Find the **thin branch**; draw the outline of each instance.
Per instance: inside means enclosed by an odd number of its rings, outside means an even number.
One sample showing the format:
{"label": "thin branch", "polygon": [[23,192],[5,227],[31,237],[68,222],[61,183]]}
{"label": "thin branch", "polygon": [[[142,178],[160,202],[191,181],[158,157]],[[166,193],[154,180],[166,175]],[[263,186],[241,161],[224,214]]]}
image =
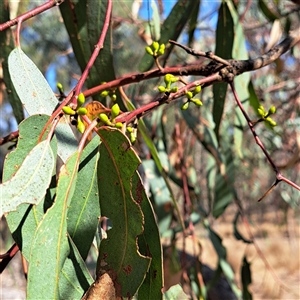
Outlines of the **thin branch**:
{"label": "thin branch", "polygon": [[143,106],[138,108],[131,112],[124,113],[119,116],[116,118],[116,122],[119,122],[124,123],[124,122],[128,123],[132,122],[135,118],[140,117],[141,117],[150,111],[163,104],[168,103],[184,95],[186,91],[199,85],[202,85],[208,82],[214,81],[218,78],[218,74],[214,74],[212,75],[207,77],[193,82],[181,88],[175,93],[168,95],[165,94],[157,99]]}
{"label": "thin branch", "polygon": [[244,116],[253,135],[257,145],[261,148],[268,161],[272,167],[276,175],[276,181],[272,186],[259,200],[260,201],[273,190],[276,185],[281,181],[283,181],[300,191],[300,186],[299,186],[282,175],[268,152],[259,138],[254,128],[254,125],[249,117],[242,104],[239,98],[235,88],[234,86],[234,82],[230,82],[230,85],[235,99],[240,109]]}
{"label": "thin branch", "polygon": [[19,131],[17,130],[2,138],[0,138],[0,145],[2,145],[6,143],[10,142],[17,138],[18,138],[19,134]]}
{"label": "thin branch", "polygon": [[265,54],[256,58],[247,60],[229,60],[227,61],[229,65],[224,67],[224,62],[220,63],[220,62],[213,61],[207,65],[200,64],[172,67],[166,67],[161,70],[156,69],[141,73],[130,74],[118,79],[116,79],[87,90],[82,93],[87,97],[97,94],[105,90],[114,89],[118,87],[147,80],[153,78],[161,77],[169,73],[174,75],[185,76],[193,75],[200,76],[209,76],[212,74],[217,73],[220,75],[213,81],[207,82],[206,86],[211,85],[216,82],[227,82],[232,80],[234,76],[240,75],[245,72],[248,72],[262,68],[272,63],[296,44],[300,41],[300,27],[291,32],[281,43],[271,49]]}
{"label": "thin branch", "polygon": [[12,20],[10,20],[2,24],[0,24],[0,32],[15,25],[19,23],[21,23],[45,11],[53,7],[53,6],[57,6],[64,2],[64,0],[49,0],[49,1],[19,16]]}
{"label": "thin branch", "polygon": [[195,56],[205,57],[215,61],[219,63],[221,63],[227,66],[231,66],[231,64],[226,60],[214,54],[210,51],[206,52],[200,51],[195,51],[195,50],[190,48],[175,41],[171,40],[169,40],[170,43],[180,47],[180,48],[184,49],[187,53],[192,55]]}
{"label": "thin branch", "polygon": [[0,274],[2,273],[8,264],[16,254],[19,250],[19,248],[17,244],[15,242],[10,249],[4,254],[0,256],[1,259],[2,257],[2,261],[0,263]]}
{"label": "thin branch", "polygon": [[300,29],[299,27],[294,30],[290,32],[288,36],[280,43],[271,49],[265,54],[261,56],[254,59],[246,60],[242,60],[233,62],[233,70],[234,75],[238,75],[247,72],[259,69],[274,62],[276,60],[283,54],[297,44],[300,40]]}

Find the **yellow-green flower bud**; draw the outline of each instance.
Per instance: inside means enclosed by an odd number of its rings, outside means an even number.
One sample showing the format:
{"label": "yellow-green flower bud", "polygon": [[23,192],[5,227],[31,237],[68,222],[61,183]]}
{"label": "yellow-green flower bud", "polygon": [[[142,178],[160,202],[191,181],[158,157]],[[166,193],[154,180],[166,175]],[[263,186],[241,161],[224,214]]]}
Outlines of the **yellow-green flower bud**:
{"label": "yellow-green flower bud", "polygon": [[129,126],[126,128],[127,132],[132,133],[133,132],[133,128]]}
{"label": "yellow-green flower bud", "polygon": [[165,44],[161,44],[158,51],[158,55],[163,55],[165,51]]}
{"label": "yellow-green flower bud", "polygon": [[177,86],[173,87],[170,91],[172,93],[176,93],[178,91],[178,87]]}
{"label": "yellow-green flower bud", "polygon": [[267,123],[273,127],[277,126],[277,123],[270,117],[268,117],[264,120],[268,122]]}
{"label": "yellow-green flower bud", "polygon": [[76,112],[77,112],[78,115],[86,115],[87,113],[87,109],[85,107],[81,107],[79,108],[78,108]]}
{"label": "yellow-green flower bud", "polygon": [[166,92],[166,88],[163,86],[158,86],[159,93],[160,92],[162,93]]}
{"label": "yellow-green flower bud", "polygon": [[154,54],[154,53],[150,46],[146,46],[145,49],[145,50],[149,55],[153,56]]}
{"label": "yellow-green flower bud", "polygon": [[60,93],[63,93],[64,91],[62,84],[58,82],[57,85],[57,87]]}
{"label": "yellow-green flower bud", "polygon": [[134,144],[136,140],[136,137],[134,133],[132,133],[134,132],[130,133],[130,140],[132,144]]}
{"label": "yellow-green flower bud", "polygon": [[164,77],[164,81],[166,84],[167,85],[171,83],[172,82],[172,78],[175,77],[171,74],[166,74]]}
{"label": "yellow-green flower bud", "polygon": [[118,104],[117,103],[113,105],[111,109],[111,113],[112,119],[115,119],[120,113],[120,108]]}
{"label": "yellow-green flower bud", "polygon": [[110,96],[113,102],[115,102],[117,98],[116,94],[114,94],[110,95]]}
{"label": "yellow-green flower bud", "polygon": [[189,102],[188,101],[186,102],[181,106],[181,110],[187,110],[189,106]]}
{"label": "yellow-green flower bud", "polygon": [[198,106],[202,106],[202,104],[201,100],[197,99],[195,99],[194,98],[193,103]]}
{"label": "yellow-green flower bud", "polygon": [[265,112],[263,107],[261,108],[260,106],[257,110],[259,115],[263,118],[265,117]]}
{"label": "yellow-green flower bud", "polygon": [[85,102],[85,97],[83,93],[80,93],[77,98],[77,108],[82,106]]}
{"label": "yellow-green flower bud", "polygon": [[152,47],[155,51],[158,51],[160,46],[158,42],[154,41],[153,40]]}
{"label": "yellow-green flower bud", "polygon": [[75,115],[76,112],[70,107],[68,106],[64,106],[62,109],[65,114],[70,115]]}
{"label": "yellow-green flower bud", "polygon": [[193,95],[194,94],[190,91],[188,91],[187,90],[186,95],[188,99],[192,99]]}
{"label": "yellow-green flower bud", "polygon": [[109,95],[109,91],[105,90],[101,92],[100,96],[104,98],[105,97]]}
{"label": "yellow-green flower bud", "polygon": [[268,112],[269,115],[276,113],[276,107],[275,106],[271,106]]}
{"label": "yellow-green flower bud", "polygon": [[196,87],[195,87],[194,91],[194,95],[198,94],[199,92],[200,94],[201,89],[201,85],[200,85]]}
{"label": "yellow-green flower bud", "polygon": [[100,120],[106,124],[109,120],[108,116],[106,114],[102,113],[100,114],[99,115]]}
{"label": "yellow-green flower bud", "polygon": [[85,125],[84,124],[81,120],[82,119],[78,118],[77,128],[80,133],[84,133],[85,129]]}
{"label": "yellow-green flower bud", "polygon": [[116,128],[121,129],[123,128],[123,123],[119,122],[118,121],[115,125]]}

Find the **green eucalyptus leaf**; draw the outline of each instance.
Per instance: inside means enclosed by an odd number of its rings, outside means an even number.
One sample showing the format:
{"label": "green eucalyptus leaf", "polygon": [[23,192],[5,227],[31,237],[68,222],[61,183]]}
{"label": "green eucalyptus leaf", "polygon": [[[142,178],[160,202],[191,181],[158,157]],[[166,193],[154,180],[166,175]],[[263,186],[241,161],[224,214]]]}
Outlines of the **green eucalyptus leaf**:
{"label": "green eucalyptus leaf", "polygon": [[246,300],[252,300],[252,295],[248,289],[249,286],[252,282],[251,276],[250,263],[248,262],[246,257],[244,255],[241,271],[241,276],[243,288],[243,299]]}
{"label": "green eucalyptus leaf", "polygon": [[[14,48],[14,42],[13,33],[10,28],[0,32],[0,58],[2,66],[3,72],[3,80],[5,84],[9,103],[10,103],[13,109],[14,115],[19,124],[24,118],[23,108],[20,100],[11,80],[8,68],[8,58],[9,54]],[[1,6],[0,15],[0,25],[10,20],[9,11],[9,3],[4,0],[0,0],[0,8]]]}
{"label": "green eucalyptus leaf", "polygon": [[[228,6],[228,2],[222,2],[219,11],[217,27],[216,34],[216,45],[215,54],[224,59],[228,59],[232,58],[232,51],[234,39],[234,23]],[[218,84],[214,84],[213,87],[214,100],[213,107],[213,117],[215,124],[215,131],[218,141],[219,139],[219,130],[221,121],[223,114],[224,108],[227,89],[227,83],[222,83]]]}
{"label": "green eucalyptus leaf", "polygon": [[[91,50],[88,31],[87,18],[87,0],[72,0],[72,5],[69,1],[65,1],[59,5],[60,11],[64,21],[76,59],[82,72],[84,71],[93,51],[94,47]],[[99,74],[98,73],[95,66],[92,66],[90,70],[89,75],[86,81],[87,86],[90,88],[100,84]],[[98,5],[98,1],[94,1],[93,5]],[[100,98],[99,96],[95,96],[95,98]]]}
{"label": "green eucalyptus leaf", "polygon": [[[197,5],[197,1],[193,0],[178,0],[174,6],[172,10],[163,24],[161,28],[161,36],[158,42],[161,43],[167,44],[169,40],[177,40],[178,38],[191,16],[191,11],[193,11]],[[148,70],[152,67],[154,63],[154,59],[146,53],[142,59],[139,65],[139,70],[143,72]],[[173,48],[173,44],[165,52],[164,59],[166,62]]]}
{"label": "green eucalyptus leaf", "polygon": [[144,255],[152,258],[150,266],[145,279],[143,283],[138,292],[139,299],[150,299],[148,300],[157,299],[157,300],[162,299],[163,276],[162,263],[162,251],[159,233],[155,215],[150,201],[147,196],[143,185],[141,179],[137,173],[135,173],[132,179],[132,194],[139,204],[143,212],[144,218],[144,232],[138,238],[139,251]]}
{"label": "green eucalyptus leaf", "polygon": [[62,274],[59,281],[59,299],[65,299],[63,300],[72,299],[80,299],[84,293],[89,287],[93,283],[93,279],[88,270],[87,267],[78,250],[71,238],[69,238],[70,253],[65,262],[61,274]]}
{"label": "green eucalyptus leaf", "polygon": [[99,221],[100,211],[98,197],[97,167],[97,163],[99,158],[99,153],[98,149],[100,142],[99,136],[95,136],[84,149],[80,157],[79,170],[74,194],[72,198],[68,212],[68,232],[84,261],[86,259],[94,237],[97,227]]}
{"label": "green eucalyptus leaf", "polygon": [[[16,211],[9,212],[6,218],[7,222],[13,237],[26,259],[29,260],[30,249],[33,236],[37,226],[45,211],[51,205],[56,186],[56,176],[53,176],[51,181],[50,186],[46,194],[45,200],[38,205],[34,205],[22,204],[18,206]],[[42,130],[49,118],[49,116],[41,115],[34,115],[21,122],[19,126],[19,137],[16,149],[7,155],[4,163],[3,180],[5,181],[12,177],[19,169],[29,152],[35,147],[38,142],[39,136]],[[51,146],[55,158],[56,156],[56,140],[55,138],[51,142]],[[57,172],[54,167],[53,175]],[[44,136],[45,138],[48,132],[46,131]]]}
{"label": "green eucalyptus leaf", "polygon": [[112,227],[107,233],[107,238],[102,240],[100,245],[97,269],[97,276],[107,273],[112,274],[116,277],[114,283],[121,287],[115,290],[124,296],[129,297],[134,295],[142,283],[150,265],[151,259],[140,254],[137,247],[137,236],[142,234],[144,225],[143,216],[140,206],[134,197],[131,190],[132,179],[140,162],[127,137],[120,132],[122,131],[105,128],[98,131],[102,141],[100,148],[100,158],[98,164],[98,177],[99,197],[101,212],[102,216],[108,217],[112,223]]}
{"label": "green eucalyptus leaf", "polygon": [[[76,151],[61,168],[58,181],[56,197],[52,206],[47,211],[43,217],[36,230],[32,243],[30,257],[30,261],[28,273],[27,299],[36,299],[36,295],[43,299],[59,299],[59,280],[64,263],[70,251],[67,235],[67,211],[74,193],[78,169],[78,152]],[[41,281],[41,277],[47,279]]]}
{"label": "green eucalyptus leaf", "polygon": [[[8,65],[11,78],[17,93],[25,109],[29,115],[40,114],[46,114],[51,115],[55,109],[58,103],[58,101],[46,80],[40,71],[36,66],[26,55],[19,46],[10,53],[8,60]],[[76,150],[78,143],[69,125],[65,116],[63,116],[55,131],[58,141],[58,153],[64,162]]]}
{"label": "green eucalyptus leaf", "polygon": [[272,22],[279,18],[278,14],[274,13],[268,6],[266,2],[263,0],[259,0],[258,3],[261,10],[267,19]]}
{"label": "green eucalyptus leaf", "polygon": [[0,210],[0,216],[5,213],[15,210],[21,203],[26,203],[38,205],[44,197],[49,186],[51,179],[55,163],[53,153],[49,141],[43,141],[34,147],[29,154],[28,154],[20,167],[13,177],[0,185],[0,192],[2,199]]}
{"label": "green eucalyptus leaf", "polygon": [[194,34],[197,27],[197,22],[200,10],[201,2],[200,0],[195,0],[196,4],[197,3],[195,8],[192,12],[191,18],[190,18],[188,26],[189,26],[188,33],[188,43],[189,47],[192,47],[194,39]]}

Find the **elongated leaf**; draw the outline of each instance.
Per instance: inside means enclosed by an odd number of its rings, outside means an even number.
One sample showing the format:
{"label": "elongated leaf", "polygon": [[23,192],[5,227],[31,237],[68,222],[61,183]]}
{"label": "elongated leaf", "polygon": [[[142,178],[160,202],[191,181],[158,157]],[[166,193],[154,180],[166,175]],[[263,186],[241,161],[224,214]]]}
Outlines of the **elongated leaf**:
{"label": "elongated leaf", "polygon": [[15,175],[9,180],[0,185],[0,194],[2,198],[1,205],[0,216],[5,213],[15,210],[21,203],[39,204],[44,197],[49,186],[51,179],[54,166],[54,158],[49,141],[43,141],[36,146],[28,155]]}
{"label": "elongated leaf", "polygon": [[239,215],[239,213],[237,213],[233,223],[234,227],[234,235],[237,240],[242,240],[244,243],[249,244],[253,242],[251,241],[246,239],[242,236],[237,227],[237,223]]}
{"label": "elongated leaf", "polygon": [[[93,51],[96,44],[97,44],[103,28],[105,20],[105,16],[107,8],[107,0],[98,1],[90,0],[86,0],[87,4],[86,12],[87,16],[87,22],[88,38],[90,46],[91,51]],[[116,79],[113,62],[112,43],[112,29],[110,23],[104,43],[103,48],[100,52],[96,60],[94,65],[96,68],[98,75],[98,85],[102,82],[107,82]],[[125,107],[122,100],[121,100],[118,88],[115,93],[117,97],[117,101],[121,109],[121,110],[125,111]]]}
{"label": "elongated leaf", "polygon": [[264,0],[259,0],[259,2],[258,3],[261,10],[267,19],[272,22],[279,18],[280,17],[276,14],[271,10],[270,10],[268,6]]}
{"label": "elongated leaf", "polygon": [[8,60],[9,66],[9,70],[13,83],[26,111],[27,111],[29,115],[38,114],[51,114],[55,108],[58,102],[53,92],[44,77],[39,70],[31,60],[25,54],[20,47],[16,47],[10,54]]}
{"label": "elongated leaf", "polygon": [[[6,217],[7,222],[14,239],[18,245],[24,256],[29,261],[31,242],[37,226],[45,211],[52,203],[53,189],[55,190],[56,184],[56,176],[52,178],[49,190],[48,190],[44,201],[43,201],[38,205],[34,205],[22,204],[18,206],[16,211],[10,212]],[[3,178],[4,181],[10,178],[17,172],[28,154],[36,145],[41,131],[45,125],[49,118],[49,116],[41,115],[34,115],[21,122],[19,126],[19,137],[16,149],[7,155],[4,163]],[[56,142],[55,138],[51,142],[51,146],[55,158],[56,156]],[[46,131],[45,136],[49,133]],[[54,172],[56,171],[54,167]]]}
{"label": "elongated leaf", "polygon": [[199,0],[195,0],[195,2],[197,2],[195,9],[192,12],[192,13],[191,17],[189,21],[188,38],[188,43],[189,47],[192,47],[194,39],[194,35],[197,25],[198,16],[200,11],[201,1]]}
{"label": "elongated leaf", "polygon": [[[63,18],[70,40],[77,61],[79,65],[82,72],[83,72],[91,56],[92,52],[89,41],[87,23],[87,0],[71,0],[69,1],[65,1],[59,6],[61,14]],[[86,83],[89,88],[98,85],[101,81],[99,80],[97,71],[94,65],[91,67]],[[93,5],[97,3],[100,1],[95,1]]]}
{"label": "elongated leaf", "polygon": [[[36,295],[43,299],[59,299],[59,278],[65,261],[70,251],[67,235],[67,211],[75,189],[78,167],[78,152],[75,152],[68,160],[66,164],[61,169],[58,182],[56,198],[53,205],[47,211],[42,220],[37,227],[31,248],[28,276],[27,299],[36,299]],[[45,277],[45,281],[40,279]]]}
{"label": "elongated leaf", "polygon": [[[150,188],[156,205],[155,210],[157,214],[159,225],[159,230],[162,234],[169,228],[172,217],[172,210],[170,204],[171,199],[174,204],[175,200],[171,187],[169,183],[168,176],[165,171],[162,163],[161,158],[155,145],[143,120],[140,118],[138,125],[138,129],[150,151],[153,160],[143,160],[143,166],[148,179],[150,184]],[[130,111],[135,109],[134,105],[130,102],[127,102],[127,105]]]}
{"label": "elongated leaf", "polygon": [[241,271],[241,276],[243,288],[243,299],[246,300],[252,300],[252,296],[248,289],[248,286],[252,283],[250,266],[249,262],[248,262],[246,257],[244,257]]}
{"label": "elongated leaf", "polygon": [[260,116],[257,110],[259,108],[260,104],[259,100],[257,96],[253,86],[252,81],[250,81],[248,86],[249,96],[250,97],[249,100],[250,104],[254,110],[258,117],[260,117]]}
{"label": "elongated leaf", "polygon": [[[22,121],[24,117],[23,108],[19,98],[13,85],[10,76],[8,69],[8,59],[9,53],[13,50],[14,46],[14,41],[12,31],[10,28],[0,32],[0,59],[2,64],[3,74],[3,79],[6,87],[6,91],[8,96],[8,100],[11,105],[13,109],[14,115],[18,123]],[[9,11],[9,5],[8,1],[4,0],[0,0],[0,8],[1,6],[0,15],[0,25],[10,20]]]}
{"label": "elongated leaf", "polygon": [[[234,33],[235,31],[232,53],[233,59],[240,60],[245,60],[249,59],[248,52],[246,48],[246,40],[244,35],[242,26],[239,21],[239,17],[235,8],[232,2],[228,2],[228,6],[234,23]],[[236,152],[241,158],[243,157],[242,148],[242,144],[244,131],[243,130],[247,123],[239,107],[236,106],[235,113],[235,118],[234,125],[235,123],[234,134],[234,143]],[[235,87],[238,92],[239,97],[242,103],[245,110],[247,111],[249,106],[249,94],[248,87],[250,80],[250,73],[247,72],[235,77],[234,81]]]}
{"label": "elongated leaf", "polygon": [[[25,109],[29,115],[40,114],[46,114],[51,115],[55,109],[58,103],[58,101],[46,80],[35,64],[31,61],[19,47],[16,47],[10,54],[8,60],[9,70],[12,81],[19,97]],[[58,153],[64,162],[77,149],[78,143],[65,117],[63,117],[62,120],[56,129],[56,133],[58,141]]]}
{"label": "elongated leaf", "polygon": [[219,266],[224,274],[233,291],[239,299],[241,299],[242,293],[241,292],[236,285],[234,281],[234,273],[232,269],[226,260],[226,250],[224,246],[222,244],[222,240],[219,236],[219,235],[214,232],[211,228],[207,221],[206,220],[204,224],[209,233],[209,237],[218,255],[219,261]]}
{"label": "elongated leaf", "polygon": [[63,268],[61,272],[62,274],[59,281],[59,299],[65,299],[63,300],[72,299],[80,299],[84,293],[89,287],[92,283],[93,279],[89,272],[86,265],[83,260],[76,246],[73,242],[71,238],[69,238],[70,253],[64,264]]}
{"label": "elongated leaf", "polygon": [[[229,10],[227,2],[222,2],[219,11],[217,27],[216,34],[216,45],[215,54],[225,59],[230,59],[232,56],[232,51],[234,35],[234,25],[232,17]],[[213,87],[214,100],[213,107],[213,116],[215,124],[215,131],[218,141],[219,139],[219,130],[224,108],[227,88],[227,83],[214,84]]]}
{"label": "elongated leaf", "polygon": [[68,212],[68,232],[80,253],[81,257],[85,260],[89,251],[91,245],[98,225],[98,218],[100,215],[100,211],[98,197],[97,166],[99,155],[98,149],[100,141],[99,136],[95,136],[92,140],[86,147],[81,155],[79,169],[75,191]]}
{"label": "elongated leaf", "polygon": [[142,235],[138,237],[139,251],[144,255],[152,258],[149,270],[145,279],[143,283],[138,292],[139,299],[143,299],[147,300],[158,299],[156,300],[162,299],[163,276],[162,271],[162,251],[159,232],[154,212],[151,203],[148,198],[140,178],[136,172],[132,179],[132,192],[134,199],[136,199],[139,204],[140,205],[144,215],[144,231]]}
{"label": "elongated leaf", "polygon": [[155,162],[150,159],[148,160],[143,160],[143,166],[147,179],[149,183],[152,196],[154,200],[155,206],[155,211],[158,219],[159,231],[163,234],[169,229],[172,217],[171,195],[167,185],[163,178],[158,171]]}
{"label": "elongated leaf", "polygon": [[[194,0],[178,0],[174,6],[171,12],[167,18],[164,22],[161,28],[161,37],[158,43],[167,43],[170,39],[177,40],[183,29],[186,24],[191,16],[191,13],[195,8],[198,2]],[[152,67],[154,63],[154,59],[149,54],[145,54],[141,61],[139,66],[139,70],[143,72],[148,70]],[[168,53],[164,56],[165,62],[174,46],[171,45],[167,52]]]}
{"label": "elongated leaf", "polygon": [[[221,154],[218,149],[218,144],[214,130],[210,127],[206,126],[202,124],[201,123],[198,117],[192,114],[191,111],[187,110],[181,110],[182,114],[189,127],[193,132],[196,136],[199,141],[210,154],[215,158],[216,162],[220,165],[222,161],[222,159]],[[209,117],[210,112],[203,112]]]}
{"label": "elongated leaf", "polygon": [[131,147],[128,139],[120,131],[116,130],[103,129],[99,131],[102,142],[100,148],[100,158],[98,164],[98,174],[99,198],[102,215],[108,217],[112,223],[112,228],[107,233],[107,239],[102,240],[100,245],[98,263],[98,278],[103,274],[108,272],[115,277],[114,282],[118,296],[130,297],[134,295],[143,281],[150,264],[150,258],[141,255],[137,248],[137,236],[143,232],[143,215],[140,207],[132,195],[131,188],[131,182],[135,172],[140,162],[136,154]]}
{"label": "elongated leaf", "polygon": [[227,149],[225,156],[224,163],[221,168],[218,168],[217,173],[215,179],[214,200],[213,207],[213,215],[216,219],[221,215],[229,204],[233,201],[234,197],[234,191],[233,186],[235,165],[234,167],[233,157],[230,149]]}

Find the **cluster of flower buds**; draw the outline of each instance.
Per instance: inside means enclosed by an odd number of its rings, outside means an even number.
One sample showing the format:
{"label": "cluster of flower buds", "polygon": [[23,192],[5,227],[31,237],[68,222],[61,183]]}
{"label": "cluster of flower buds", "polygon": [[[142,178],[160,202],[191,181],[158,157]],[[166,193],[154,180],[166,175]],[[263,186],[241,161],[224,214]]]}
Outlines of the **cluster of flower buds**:
{"label": "cluster of flower buds", "polygon": [[[101,92],[100,95],[103,99],[104,98],[108,96],[110,97],[113,102],[115,102],[117,98],[116,93],[115,95],[115,90],[105,90]],[[102,84],[106,83],[107,82],[102,82]]]}
{"label": "cluster of flower buds", "polygon": [[165,44],[159,44],[159,43],[155,41],[150,45],[152,46],[146,46],[145,49],[147,53],[155,58],[156,58],[164,54],[165,50]]}
{"label": "cluster of flower buds", "polygon": [[177,86],[171,87],[171,85],[179,80],[179,78],[174,76],[175,75],[170,74],[166,74],[164,77],[164,80],[165,86],[160,85],[158,88],[159,92],[164,93],[174,93],[178,91],[178,87]]}
{"label": "cluster of flower buds", "polygon": [[276,108],[275,106],[271,106],[268,111],[265,111],[264,107],[261,105],[260,105],[257,110],[258,113],[261,118],[262,119],[259,119],[264,121],[271,126],[274,127],[278,124],[270,117],[271,115],[276,113]]}
{"label": "cluster of flower buds", "polygon": [[[115,122],[116,118],[120,113],[121,112],[120,109],[119,105],[117,103],[112,106],[110,114],[110,118],[107,114],[103,113],[100,113],[99,116],[100,121],[104,124],[108,126],[115,127],[119,129],[123,129],[124,124],[120,122]],[[136,130],[129,126],[126,127],[126,132],[128,135],[132,144],[136,141]]]}
{"label": "cluster of flower buds", "polygon": [[69,106],[64,106],[62,109],[64,113],[68,115],[73,116],[73,119],[76,120],[77,128],[80,133],[83,133],[85,130],[85,126],[81,119],[80,115],[86,115],[87,113],[87,109],[84,107],[82,107],[85,102],[85,96],[82,94],[84,93],[80,93],[77,98],[77,105],[75,110],[73,109]]}
{"label": "cluster of flower buds", "polygon": [[188,91],[187,90],[186,95],[188,99],[181,107],[182,110],[187,110],[191,101],[193,103],[197,106],[202,106],[202,103],[200,99],[195,98],[194,99],[195,95],[199,94],[201,90],[201,86],[199,85],[192,91]]}

